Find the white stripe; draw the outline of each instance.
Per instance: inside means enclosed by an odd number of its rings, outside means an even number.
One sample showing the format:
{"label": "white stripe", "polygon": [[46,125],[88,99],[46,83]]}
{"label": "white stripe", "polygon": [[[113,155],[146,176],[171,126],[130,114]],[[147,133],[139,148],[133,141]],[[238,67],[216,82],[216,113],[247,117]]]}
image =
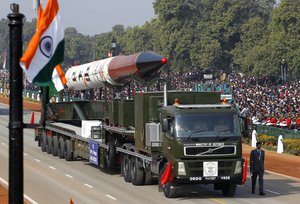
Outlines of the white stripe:
{"label": "white stripe", "polygon": [[70,178],[72,178],[74,177],[68,174],[66,174],[64,175]]}
{"label": "white stripe", "polygon": [[118,199],[108,194],[106,194],[106,196],[114,200],[116,200]]}
{"label": "white stripe", "polygon": [[8,182],[2,178],[0,176],[0,182],[4,183],[7,187],[8,186]]}
{"label": "white stripe", "polygon": [[4,143],[0,143],[4,146],[6,146],[6,144]]}
{"label": "white stripe", "polygon": [[28,156],[28,154],[27,153],[23,153],[24,156]]}
{"label": "white stripe", "polygon": [[52,81],[57,91],[58,92],[64,89],[64,86],[60,77],[58,73],[56,68],[54,68],[52,76]]}
{"label": "white stripe", "polygon": [[[25,71],[27,79],[31,82],[45,66],[50,60],[50,59],[43,54],[40,50],[39,45],[38,47],[33,58],[32,59],[28,69],[26,69],[25,65],[21,63],[20,64],[24,71]],[[58,11],[56,16],[45,32],[42,34],[41,39],[46,36],[51,36],[53,44],[52,45],[53,49],[52,51],[52,55],[54,54],[58,45],[64,38],[64,31],[60,16],[59,11]]]}
{"label": "white stripe", "polygon": [[298,178],[286,175],[271,171],[267,170],[266,171],[266,172],[280,176],[288,178],[295,180],[300,181],[300,179]]}
{"label": "white stripe", "polygon": [[[272,174],[273,174],[284,177],[299,181],[300,181],[300,179],[295,177],[286,175],[272,171],[268,170],[265,170],[265,172]],[[250,168],[249,164],[248,167],[249,168]]]}
{"label": "white stripe", "polygon": [[90,185],[85,183],[84,185],[90,188],[92,188],[94,187]]}
{"label": "white stripe", "polygon": [[[35,201],[31,198],[25,194],[24,195],[25,199],[26,199],[32,204],[37,204],[39,203]],[[0,182],[1,182],[7,186],[9,186],[8,182],[2,178],[0,176]]]}
{"label": "white stripe", "polygon": [[32,204],[37,204],[39,203],[35,201],[25,194],[24,195],[25,199],[26,199]]}
{"label": "white stripe", "polygon": [[49,168],[55,170],[56,168],[52,166],[49,166]]}
{"label": "white stripe", "polygon": [[280,193],[266,189],[265,190],[265,191],[278,195],[280,195]]}
{"label": "white stripe", "polygon": [[40,163],[41,161],[37,159],[33,159],[37,162]]}

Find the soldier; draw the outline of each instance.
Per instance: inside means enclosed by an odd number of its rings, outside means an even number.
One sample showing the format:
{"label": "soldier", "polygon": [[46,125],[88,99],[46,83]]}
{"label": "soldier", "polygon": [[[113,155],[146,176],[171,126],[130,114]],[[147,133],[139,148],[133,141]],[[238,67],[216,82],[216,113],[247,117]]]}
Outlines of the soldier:
{"label": "soldier", "polygon": [[264,196],[265,194],[263,190],[263,185],[264,167],[265,151],[263,150],[261,150],[261,142],[257,142],[256,145],[257,148],[251,151],[250,158],[250,172],[252,179],[252,194],[255,194],[255,188],[257,179],[257,175],[259,178],[259,195]]}

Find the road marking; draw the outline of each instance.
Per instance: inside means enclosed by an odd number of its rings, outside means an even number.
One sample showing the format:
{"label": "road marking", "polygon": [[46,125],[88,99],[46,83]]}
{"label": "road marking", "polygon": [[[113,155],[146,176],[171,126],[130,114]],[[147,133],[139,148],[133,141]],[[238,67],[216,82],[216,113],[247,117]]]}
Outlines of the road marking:
{"label": "road marking", "polygon": [[52,166],[49,166],[49,168],[55,170],[56,168]]}
{"label": "road marking", "polygon": [[66,174],[64,175],[70,178],[72,178],[74,177],[68,174]]}
{"label": "road marking", "polygon": [[264,190],[271,193],[272,193],[276,195],[280,195],[280,193],[266,189]]}
{"label": "road marking", "polygon": [[40,163],[41,161],[37,159],[33,159],[37,162]]}
{"label": "road marking", "polygon": [[[39,203],[35,201],[31,198],[25,194],[24,193],[24,198],[28,200],[31,204],[37,204]],[[1,182],[7,186],[9,186],[8,182],[2,178],[0,176],[0,182]]]}
{"label": "road marking", "polygon": [[90,188],[92,188],[94,187],[90,185],[85,183],[84,185]]}
{"label": "road marking", "polygon": [[220,204],[228,204],[226,202],[215,198],[209,198],[210,200]]}
{"label": "road marking", "polygon": [[28,156],[28,154],[27,153],[23,153],[24,156]]}
{"label": "road marking", "polygon": [[295,177],[286,175],[279,173],[267,170],[266,171],[266,172],[277,175],[288,178],[295,180],[300,181],[300,179]]}
{"label": "road marking", "polygon": [[25,199],[26,199],[32,204],[37,204],[39,203],[35,201],[25,194],[24,195]]}
{"label": "road marking", "polygon": [[7,187],[8,186],[8,182],[2,178],[0,176],[0,182],[4,183]]}
{"label": "road marking", "polygon": [[2,143],[4,142],[0,143],[4,146],[6,146],[6,143]]}
{"label": "road marking", "polygon": [[[299,181],[300,181],[300,179],[295,177],[286,175],[272,171],[269,170],[265,170],[265,172],[267,172],[271,174],[273,174],[284,177]],[[250,168],[249,164],[247,167]]]}
{"label": "road marking", "polygon": [[117,200],[118,199],[108,194],[105,195],[113,200]]}

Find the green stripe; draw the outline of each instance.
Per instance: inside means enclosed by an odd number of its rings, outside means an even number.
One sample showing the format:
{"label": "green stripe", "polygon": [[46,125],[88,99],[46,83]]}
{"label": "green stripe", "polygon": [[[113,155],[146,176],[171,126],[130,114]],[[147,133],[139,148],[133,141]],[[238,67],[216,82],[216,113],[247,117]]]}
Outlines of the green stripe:
{"label": "green stripe", "polygon": [[64,59],[64,38],[58,45],[53,55],[50,59],[49,61],[37,75],[33,80],[33,84],[37,85],[38,86],[50,86],[52,82],[52,74],[54,69],[57,64],[61,63]]}

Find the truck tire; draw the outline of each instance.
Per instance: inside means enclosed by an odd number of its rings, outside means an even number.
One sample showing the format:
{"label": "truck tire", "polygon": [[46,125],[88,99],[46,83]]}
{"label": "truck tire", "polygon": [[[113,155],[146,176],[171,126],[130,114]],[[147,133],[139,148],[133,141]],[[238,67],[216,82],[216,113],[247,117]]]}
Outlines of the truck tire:
{"label": "truck tire", "polygon": [[53,138],[49,136],[47,136],[47,152],[48,154],[52,154],[53,140]]}
{"label": "truck tire", "polygon": [[[170,198],[176,198],[177,196],[177,189],[173,187],[173,183],[172,181],[163,185],[162,186],[165,197]],[[160,169],[159,176],[159,185],[161,185],[160,181],[163,174],[168,164],[169,163],[165,163],[163,167],[163,168]]]}
{"label": "truck tire", "polygon": [[230,182],[226,183],[224,183],[222,190],[223,195],[229,197],[233,197],[235,195],[236,191],[236,183]]}
{"label": "truck tire", "polygon": [[46,152],[47,148],[46,150],[47,146],[47,137],[45,133],[43,131],[42,136],[41,140],[42,138],[41,145],[41,150],[42,152]]}
{"label": "truck tire", "polygon": [[130,162],[130,173],[132,181],[131,181],[133,185],[138,186],[139,186],[144,184],[144,180],[145,176],[142,164],[136,157],[131,157]]}
{"label": "truck tire", "polygon": [[65,143],[62,137],[59,139],[59,158],[64,159],[64,158],[65,154],[64,156],[65,148]]}
{"label": "truck tire", "polygon": [[131,182],[130,166],[130,159],[128,155],[123,155],[122,160],[122,171],[125,182]]}
{"label": "truck tire", "polygon": [[65,150],[64,154],[65,154],[64,156],[66,161],[72,161],[73,159],[73,155],[72,151],[71,142],[70,140],[65,140]]}
{"label": "truck tire", "polygon": [[144,184],[147,185],[152,185],[153,183],[153,176],[151,172],[150,171],[146,171],[145,174],[145,180]]}
{"label": "truck tire", "polygon": [[115,160],[116,156],[116,148],[113,141],[112,140],[108,142],[108,148],[106,156],[106,164],[107,168],[111,168],[110,169],[114,167]]}
{"label": "truck tire", "polygon": [[53,139],[53,144],[52,155],[54,156],[58,156],[59,151],[58,147],[59,149],[59,144],[58,137],[57,136],[53,136],[52,141]]}

